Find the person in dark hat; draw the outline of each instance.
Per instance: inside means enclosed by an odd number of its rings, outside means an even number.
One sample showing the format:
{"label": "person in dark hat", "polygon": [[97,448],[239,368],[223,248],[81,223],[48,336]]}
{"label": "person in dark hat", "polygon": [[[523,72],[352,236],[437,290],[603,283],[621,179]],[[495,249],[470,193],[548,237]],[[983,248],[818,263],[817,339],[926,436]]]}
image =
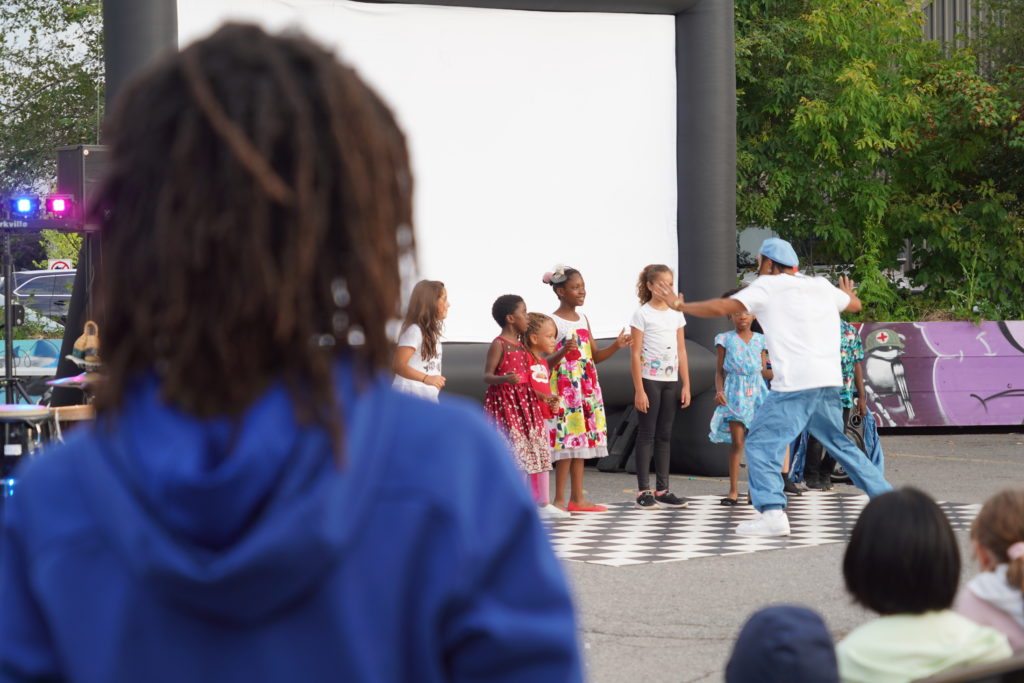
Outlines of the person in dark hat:
{"label": "person in dark hat", "polygon": [[768,607],[753,614],[743,627],[736,642],[725,672],[725,683],[838,683],[839,679],[836,656],[832,639],[821,617],[813,611],[804,607],[781,605]]}
{"label": "person in dark hat", "polygon": [[799,260],[789,241],[771,237],[763,242],[758,257],[758,279],[729,297],[689,303],[680,295],[671,300],[675,310],[699,317],[717,317],[745,311],[755,314],[764,329],[774,376],[768,398],[755,414],[746,443],[751,501],[761,515],[738,525],[735,533],[744,536],[787,536],[790,532],[781,472],[785,448],[805,429],[817,438],[846,470],[854,484],[873,497],[893,489],[879,470],[844,433],[839,393],[843,383],[840,359],[840,311],[858,312],[862,306],[850,279],[841,275],[838,288],[822,277],[808,277],[796,271]]}

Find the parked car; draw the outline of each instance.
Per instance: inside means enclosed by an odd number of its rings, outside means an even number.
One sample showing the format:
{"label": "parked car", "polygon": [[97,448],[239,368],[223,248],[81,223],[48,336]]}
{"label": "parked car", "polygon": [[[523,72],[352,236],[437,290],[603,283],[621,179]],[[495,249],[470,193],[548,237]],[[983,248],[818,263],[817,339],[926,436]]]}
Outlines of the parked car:
{"label": "parked car", "polygon": [[[65,323],[71,297],[76,270],[35,270],[33,271],[18,271],[14,272],[13,293],[13,301],[51,319]],[[0,297],[3,293],[3,279],[0,277]]]}

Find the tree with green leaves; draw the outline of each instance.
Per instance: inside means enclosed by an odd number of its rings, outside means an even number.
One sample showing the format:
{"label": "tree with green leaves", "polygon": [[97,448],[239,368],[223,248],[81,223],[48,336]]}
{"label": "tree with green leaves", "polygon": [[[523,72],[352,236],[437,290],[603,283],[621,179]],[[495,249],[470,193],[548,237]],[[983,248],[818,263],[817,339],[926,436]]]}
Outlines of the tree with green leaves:
{"label": "tree with green leaves", "polygon": [[[97,0],[5,0],[0,6],[0,127],[0,193],[34,192],[41,193],[52,191],[56,167],[56,150],[59,146],[98,142],[104,103],[101,1]],[[39,244],[39,235],[27,235],[16,243],[18,267],[29,268],[39,259],[58,257],[57,253]],[[43,242],[58,245],[65,251],[75,249],[76,236],[67,239],[51,236]]]}
{"label": "tree with green leaves", "polygon": [[[738,215],[741,225],[769,226],[796,243],[811,261],[849,265],[860,283],[867,316],[877,319],[918,318],[932,309],[949,310],[960,316],[1024,318],[1024,300],[1006,294],[1024,289],[1024,236],[1016,191],[1001,176],[1010,160],[1021,160],[1020,104],[1010,87],[989,83],[979,74],[974,57],[967,52],[946,57],[938,45],[922,40],[922,15],[916,3],[891,0],[736,0],[738,115]],[[925,291],[912,294],[890,275],[909,250],[911,283]]]}

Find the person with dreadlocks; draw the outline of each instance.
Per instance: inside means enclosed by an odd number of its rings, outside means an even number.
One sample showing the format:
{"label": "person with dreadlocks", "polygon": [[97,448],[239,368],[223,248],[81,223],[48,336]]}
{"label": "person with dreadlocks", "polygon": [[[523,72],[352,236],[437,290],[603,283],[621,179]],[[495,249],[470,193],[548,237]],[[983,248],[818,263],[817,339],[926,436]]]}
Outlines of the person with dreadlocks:
{"label": "person with dreadlocks", "polygon": [[[99,297],[107,374],[97,399],[97,422],[19,468],[18,495],[7,502],[0,532],[0,677],[5,680],[146,681],[577,681],[582,678],[573,610],[565,580],[531,501],[501,441],[471,404],[426,402],[391,389],[389,322],[400,314],[400,261],[413,246],[410,167],[404,137],[387,105],[352,71],[324,49],[298,35],[272,36],[253,26],[232,24],[149,68],[122,92],[108,122],[109,169],[93,210],[104,235]],[[254,277],[238,277],[239,262],[249,264]]]}

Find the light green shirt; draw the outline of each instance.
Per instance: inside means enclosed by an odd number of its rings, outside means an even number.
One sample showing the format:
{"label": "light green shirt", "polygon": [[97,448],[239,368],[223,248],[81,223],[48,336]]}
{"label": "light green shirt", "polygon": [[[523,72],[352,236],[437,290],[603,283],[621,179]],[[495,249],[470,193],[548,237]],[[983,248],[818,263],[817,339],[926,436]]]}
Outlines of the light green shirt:
{"label": "light green shirt", "polygon": [[918,615],[909,614],[884,616],[857,628],[838,644],[836,651],[840,675],[843,682],[894,683],[915,680],[957,667],[994,662],[1011,656],[1011,649],[1004,635],[990,628],[979,625],[950,610],[941,610]]}

